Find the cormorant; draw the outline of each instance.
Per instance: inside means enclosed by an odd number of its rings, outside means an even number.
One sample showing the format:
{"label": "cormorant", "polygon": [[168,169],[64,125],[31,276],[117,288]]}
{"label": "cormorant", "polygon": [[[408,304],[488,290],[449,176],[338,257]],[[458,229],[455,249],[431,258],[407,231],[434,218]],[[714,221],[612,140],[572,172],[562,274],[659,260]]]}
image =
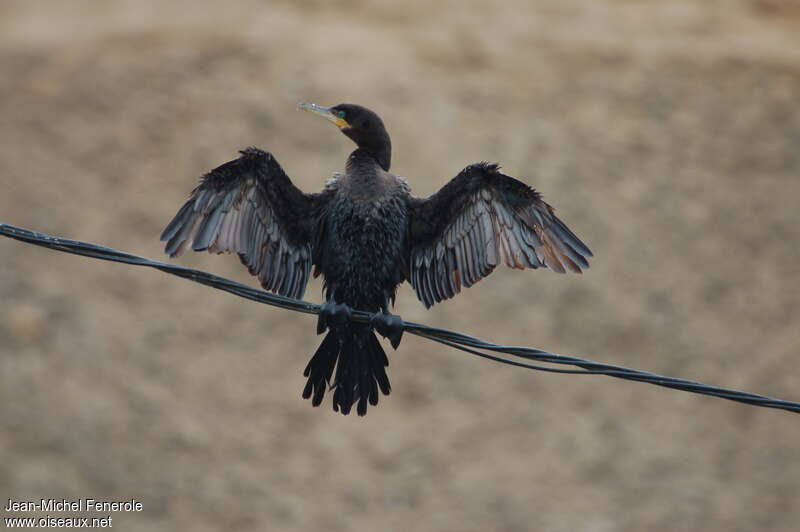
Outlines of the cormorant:
{"label": "cormorant", "polygon": [[[323,275],[325,301],[318,319],[317,333],[329,331],[303,372],[308,379],[302,395],[318,407],[329,387],[333,390],[333,409],[347,415],[355,404],[359,415],[365,415],[368,403],[376,406],[380,392],[389,395],[388,360],[373,331],[381,333],[397,349],[403,331],[400,317],[388,313],[398,285],[408,280],[425,307],[452,297],[491,273],[500,262],[517,269],[546,267],[560,273],[588,268],[591,251],[558,217],[535,189],[501,172],[498,164],[483,162],[468,166],[436,193],[426,198],[413,197],[405,179],[390,173],[391,141],[382,121],[375,112],[359,105],[343,104],[327,107],[302,103],[297,107],[328,119],[358,146],[347,159],[344,173],[335,173],[320,193],[305,194],[294,185],[271,153],[252,147],[240,151],[241,156],[207,173],[160,236],[172,258],[188,249],[218,253],[234,251],[266,290],[294,298],[302,298],[310,274]],[[377,313],[371,324],[362,324],[349,321],[351,308]]]}

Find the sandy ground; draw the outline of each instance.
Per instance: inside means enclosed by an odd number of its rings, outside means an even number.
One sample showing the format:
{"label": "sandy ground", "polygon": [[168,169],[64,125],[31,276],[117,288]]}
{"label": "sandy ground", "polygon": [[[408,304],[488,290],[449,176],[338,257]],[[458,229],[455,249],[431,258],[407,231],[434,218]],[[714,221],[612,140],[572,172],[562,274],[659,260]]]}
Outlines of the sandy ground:
{"label": "sandy ground", "polygon": [[[302,189],[315,190],[342,164],[351,145],[329,125],[293,109],[298,101],[363,103],[381,113],[394,139],[394,171],[409,178],[417,195],[430,194],[469,162],[490,159],[537,188],[597,253],[592,267],[583,277],[501,270],[452,301],[425,312],[406,284],[400,292],[396,311],[404,317],[509,344],[520,344],[800,401],[800,267],[800,5],[794,0],[662,2],[547,0],[536,2],[239,2],[49,1],[4,0],[0,13],[0,221],[161,258],[158,235],[201,174],[252,143],[273,152]],[[210,530],[707,531],[796,530],[800,515],[800,417],[790,414],[603,377],[567,376],[530,372],[480,360],[410,336],[391,357],[392,394],[364,418],[341,416],[300,399],[303,367],[318,343],[312,318],[262,306],[149,270],[73,257],[0,238],[0,499],[93,498],[141,500],[142,512],[113,514],[115,529],[145,531]],[[178,262],[254,284],[234,257],[194,254]],[[313,281],[306,297],[319,302],[321,282]]]}

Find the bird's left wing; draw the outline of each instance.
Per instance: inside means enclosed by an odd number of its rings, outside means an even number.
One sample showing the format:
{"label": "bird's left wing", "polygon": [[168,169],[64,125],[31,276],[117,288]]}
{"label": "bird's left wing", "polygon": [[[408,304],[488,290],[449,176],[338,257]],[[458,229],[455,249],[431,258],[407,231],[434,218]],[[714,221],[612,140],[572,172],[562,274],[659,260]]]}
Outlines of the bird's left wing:
{"label": "bird's left wing", "polygon": [[204,176],[187,201],[163,231],[160,239],[167,242],[165,252],[175,258],[188,248],[197,251],[207,250],[213,253],[236,252],[251,274],[257,276],[264,289],[295,298],[301,298],[307,284],[312,263],[312,240],[314,213],[322,198],[321,194],[305,194],[292,184],[289,178],[271,154],[255,148],[249,148],[240,152],[241,156],[218,167]]}
{"label": "bird's left wing", "polygon": [[425,199],[414,198],[410,199],[411,219],[409,234],[408,277],[418,297],[427,307],[456,295],[463,285],[468,287],[490,274],[501,261],[510,267],[517,269],[547,267],[561,274],[568,270],[578,273],[589,266],[587,258],[592,256],[591,250],[555,215],[553,208],[541,199],[540,194],[525,184],[500,172],[498,164],[478,163],[467,167],[435,194]]}

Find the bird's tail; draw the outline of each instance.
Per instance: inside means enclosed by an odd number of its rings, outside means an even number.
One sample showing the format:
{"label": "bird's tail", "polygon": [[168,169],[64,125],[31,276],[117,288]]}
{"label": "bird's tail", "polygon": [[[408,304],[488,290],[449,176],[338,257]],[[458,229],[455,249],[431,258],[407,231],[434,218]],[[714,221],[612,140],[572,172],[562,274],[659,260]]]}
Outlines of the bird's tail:
{"label": "bird's tail", "polygon": [[309,362],[303,374],[308,380],[303,392],[303,398],[311,398],[313,406],[319,406],[329,386],[333,391],[333,409],[347,416],[356,402],[358,416],[366,415],[367,403],[374,405],[378,404],[379,390],[386,396],[390,393],[391,388],[385,369],[388,365],[388,358],[370,326],[356,323],[349,323],[342,326],[331,328]]}

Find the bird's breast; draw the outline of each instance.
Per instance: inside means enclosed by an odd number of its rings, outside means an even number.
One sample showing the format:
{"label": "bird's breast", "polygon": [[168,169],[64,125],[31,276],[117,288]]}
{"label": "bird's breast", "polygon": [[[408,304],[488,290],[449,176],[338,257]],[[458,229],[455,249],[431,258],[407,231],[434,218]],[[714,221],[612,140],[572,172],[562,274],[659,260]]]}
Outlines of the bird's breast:
{"label": "bird's breast", "polygon": [[335,285],[351,300],[363,306],[367,302],[361,298],[374,293],[377,302],[387,290],[391,290],[403,280],[401,268],[405,244],[407,221],[407,208],[404,199],[396,195],[387,195],[366,200],[343,194],[332,201],[326,214],[325,223],[325,241],[322,256],[322,271],[328,284]]}
{"label": "bird's breast", "polygon": [[404,238],[407,219],[407,211],[405,203],[395,196],[387,195],[368,199],[343,195],[334,201],[328,212],[327,221],[328,234],[348,247],[364,244],[381,247],[385,251],[390,251],[394,244]]}

